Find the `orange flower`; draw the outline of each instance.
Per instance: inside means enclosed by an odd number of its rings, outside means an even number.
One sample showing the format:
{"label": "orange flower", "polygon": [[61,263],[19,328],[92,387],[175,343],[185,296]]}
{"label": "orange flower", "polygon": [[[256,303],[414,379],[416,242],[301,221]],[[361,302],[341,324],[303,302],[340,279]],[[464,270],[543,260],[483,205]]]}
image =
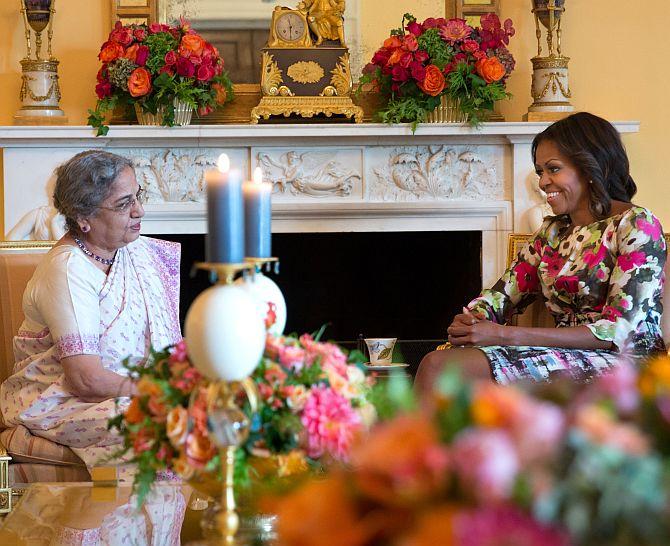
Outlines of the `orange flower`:
{"label": "orange flower", "polygon": [[139,67],[134,70],[130,75],[128,79],[128,87],[130,94],[134,97],[140,97],[148,94],[152,89],[150,73],[145,68]]}
{"label": "orange flower", "polygon": [[444,487],[448,478],[449,455],[445,448],[440,444],[437,432],[431,422],[422,415],[405,415],[397,418],[376,428],[371,435],[353,449],[351,457],[352,463],[360,469],[356,477],[360,490],[369,497],[386,505],[402,506],[424,500],[441,491]]}
{"label": "orange flower", "polygon": [[138,397],[133,397],[129,406],[126,411],[124,415],[125,419],[128,424],[135,424],[139,423],[143,421],[145,416],[141,409]]}
{"label": "orange flower", "polygon": [[207,437],[201,435],[194,431],[194,432],[187,435],[185,443],[186,446],[185,453],[188,463],[195,468],[203,468],[215,454],[215,448]]}
{"label": "orange flower", "polygon": [[193,476],[195,472],[194,468],[190,466],[183,452],[178,458],[173,461],[172,465],[175,472],[187,481]]}
{"label": "orange flower", "polygon": [[178,406],[171,409],[167,416],[166,427],[167,436],[174,447],[178,448],[183,445],[186,439],[187,430],[188,414],[187,410],[180,406]]}
{"label": "orange flower", "polygon": [[305,458],[304,452],[300,450],[293,450],[287,454],[281,454],[277,455],[278,469],[277,473],[279,477],[291,476],[305,472],[309,469],[309,467]]}
{"label": "orange flower", "polygon": [[124,57],[134,62],[136,62],[137,56],[137,52],[140,46],[136,43],[127,48],[123,56]]}
{"label": "orange flower", "polygon": [[494,57],[483,58],[477,61],[475,65],[476,71],[487,83],[492,83],[501,80],[505,75],[505,68],[495,55]]}
{"label": "orange flower", "polygon": [[646,398],[650,398],[659,394],[670,392],[670,357],[664,356],[650,360],[648,365],[643,368],[639,376],[638,385],[642,396]]}
{"label": "orange flower", "polygon": [[104,63],[108,63],[124,55],[124,50],[123,46],[115,42],[108,42],[104,44],[98,56],[100,61]]}
{"label": "orange flower", "polygon": [[391,66],[397,64],[400,60],[401,58],[406,52],[399,48],[392,53],[387,62],[387,65]]}
{"label": "orange flower", "polygon": [[450,546],[454,544],[453,529],[453,523],[455,512],[454,507],[446,505],[440,506],[422,515],[412,532],[407,536],[399,541],[399,546],[432,546],[438,544],[442,546]]}
{"label": "orange flower", "polygon": [[274,507],[278,517],[278,528],[281,544],[288,546],[301,546],[305,545],[316,546],[359,546],[367,543],[374,530],[357,518],[355,509],[347,495],[347,487],[344,475],[333,475],[324,479],[308,482],[287,497],[280,500],[278,506]]}
{"label": "orange flower", "polygon": [[162,390],[159,385],[143,376],[137,383],[137,387],[138,393],[142,395],[146,395],[150,397],[155,397],[162,396]]}
{"label": "orange flower", "polygon": [[441,70],[437,66],[430,64],[426,69],[425,77],[423,82],[419,83],[419,87],[427,94],[431,96],[437,96],[443,91],[446,84],[445,78]]}
{"label": "orange flower", "polygon": [[384,41],[383,46],[384,48],[391,49],[398,48],[402,46],[402,42],[398,36],[391,36]]}
{"label": "orange flower", "polygon": [[[206,44],[205,40],[196,34],[187,34],[182,37],[180,45],[180,52],[186,51],[193,55],[200,56],[204,49]],[[189,54],[184,56],[190,56]]]}
{"label": "orange flower", "polygon": [[214,83],[211,87],[215,92],[215,100],[217,104],[222,105],[226,102],[227,98],[227,91],[224,85],[218,83]]}

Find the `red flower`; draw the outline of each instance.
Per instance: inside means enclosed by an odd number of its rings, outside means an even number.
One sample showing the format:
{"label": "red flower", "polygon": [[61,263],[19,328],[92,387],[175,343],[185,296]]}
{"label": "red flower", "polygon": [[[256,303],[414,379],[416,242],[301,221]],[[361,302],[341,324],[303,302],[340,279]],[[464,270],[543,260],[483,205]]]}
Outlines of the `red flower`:
{"label": "red flower", "polygon": [[610,321],[615,322],[618,318],[622,317],[622,312],[619,310],[611,306],[604,306],[602,312],[602,318]]}
{"label": "red flower", "polygon": [[202,64],[197,71],[197,79],[204,82],[208,81],[215,76],[214,68],[210,65]]}
{"label": "red flower", "polygon": [[418,43],[416,38],[414,34],[406,34],[403,39],[403,48],[407,51],[412,52],[418,50]]}
{"label": "red flower", "polygon": [[198,115],[200,116],[204,116],[214,111],[214,107],[209,105],[203,105],[205,106],[201,106],[198,110]]}
{"label": "red flower", "polygon": [[447,20],[444,18],[431,18],[426,19],[422,24],[424,30],[432,28],[445,26],[447,24]]}
{"label": "red flower", "polygon": [[141,42],[145,40],[147,35],[146,29],[142,28],[136,28],[134,31],[134,36],[135,40]]}
{"label": "red flower", "polygon": [[414,59],[419,62],[424,62],[428,60],[429,56],[427,52],[422,50],[417,50],[414,55]]}
{"label": "red flower", "polygon": [[625,272],[645,264],[647,260],[646,255],[643,251],[633,251],[632,253],[619,255],[617,258],[617,265]]}
{"label": "red flower", "polygon": [[195,66],[188,59],[183,57],[179,57],[176,64],[176,71],[178,75],[189,78],[195,76]]}
{"label": "red flower", "polygon": [[170,76],[174,76],[175,73],[173,68],[171,66],[165,65],[159,69],[158,72],[159,74],[166,73]]}
{"label": "red flower", "polygon": [[118,43],[125,47],[127,47],[133,40],[133,34],[132,30],[128,27],[124,27],[120,21],[117,21],[114,28],[110,34],[109,39],[114,42]]}
{"label": "red flower", "polygon": [[560,290],[573,294],[578,292],[579,284],[579,278],[575,275],[570,276],[565,276],[557,277],[555,283],[555,289]]}
{"label": "red flower", "polygon": [[583,259],[589,269],[593,269],[597,265],[601,263],[605,257],[607,253],[607,249],[604,244],[600,244],[598,248],[597,252],[594,253],[592,249],[587,250],[584,254]]}
{"label": "red flower", "polygon": [[167,52],[164,58],[166,64],[169,65],[175,65],[178,59],[177,55],[175,51],[172,50]]}
{"label": "red flower", "polygon": [[138,49],[135,62],[140,66],[145,66],[147,60],[149,55],[149,48],[144,45],[140,45]]}
{"label": "red flower", "polygon": [[398,64],[402,67],[405,68],[409,68],[410,64],[413,60],[413,57],[411,53],[407,52],[403,53],[400,59]]}
{"label": "red flower", "polygon": [[108,63],[119,58],[123,56],[125,51],[123,47],[118,43],[109,41],[104,43],[98,56],[99,60],[104,63]]}
{"label": "red flower", "polygon": [[415,21],[411,21],[406,27],[407,31],[416,36],[420,36],[423,32],[423,29],[421,25]]}
{"label": "red flower", "polygon": [[99,99],[102,99],[111,95],[112,91],[111,83],[108,81],[102,81],[96,84],[95,91]]}
{"label": "red flower", "polygon": [[526,262],[519,262],[514,268],[513,270],[516,276],[518,287],[521,292],[535,292],[538,287],[539,281],[537,273],[537,268]]}
{"label": "red flower", "polygon": [[479,43],[474,40],[465,40],[462,45],[462,49],[467,52],[472,53],[480,49]]}
{"label": "red flower", "polygon": [[413,61],[410,66],[410,71],[412,76],[417,82],[421,82],[425,79],[426,71],[425,67],[419,62]]}
{"label": "red flower", "polygon": [[392,77],[394,81],[401,82],[406,82],[409,78],[409,73],[408,69],[403,67],[399,65],[393,67],[392,73]]}

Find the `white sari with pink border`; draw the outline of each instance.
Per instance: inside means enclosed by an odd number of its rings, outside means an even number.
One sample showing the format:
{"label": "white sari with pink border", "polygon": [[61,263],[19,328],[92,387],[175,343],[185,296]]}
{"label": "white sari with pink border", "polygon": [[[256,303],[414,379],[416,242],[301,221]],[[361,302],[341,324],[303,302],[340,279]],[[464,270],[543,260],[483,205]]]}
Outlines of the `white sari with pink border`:
{"label": "white sari with pink border", "polygon": [[24,321],[14,341],[15,365],[13,374],[0,386],[0,409],[6,426],[24,425],[34,434],[70,447],[89,467],[105,461],[119,449],[121,438],[107,430],[107,421],[127,406],[129,399],[121,397],[98,403],[84,403],[68,391],[60,360],[65,357],[84,354],[99,355],[105,368],[121,375],[128,375],[121,362],[127,357],[138,360],[146,359],[151,346],[159,349],[181,340],[179,321],[179,272],[180,250],[179,244],[143,237],[118,250],[107,276],[76,247],[65,245],[56,246],[46,255],[28,284],[23,299]]}

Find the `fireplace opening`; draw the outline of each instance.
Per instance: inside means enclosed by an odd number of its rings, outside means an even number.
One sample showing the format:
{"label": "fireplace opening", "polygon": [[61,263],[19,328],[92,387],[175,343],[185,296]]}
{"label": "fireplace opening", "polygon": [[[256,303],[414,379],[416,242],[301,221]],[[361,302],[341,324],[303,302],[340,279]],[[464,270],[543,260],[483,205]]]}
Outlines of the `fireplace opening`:
{"label": "fireplace opening", "polygon": [[[407,362],[413,372],[422,356],[446,340],[446,330],[452,319],[471,298],[477,295],[481,286],[481,232],[448,232],[307,233],[273,234],[273,254],[281,258],[279,275],[269,274],[282,290],[288,306],[286,333],[314,332],[326,323],[324,337],[342,344],[349,349],[359,346],[359,337],[398,337],[397,352],[393,360]],[[204,260],[204,235],[157,235],[157,237],[182,243],[181,292],[180,310],[182,323],[192,300],[209,285],[207,275],[201,272],[191,279],[190,272],[193,262]]]}

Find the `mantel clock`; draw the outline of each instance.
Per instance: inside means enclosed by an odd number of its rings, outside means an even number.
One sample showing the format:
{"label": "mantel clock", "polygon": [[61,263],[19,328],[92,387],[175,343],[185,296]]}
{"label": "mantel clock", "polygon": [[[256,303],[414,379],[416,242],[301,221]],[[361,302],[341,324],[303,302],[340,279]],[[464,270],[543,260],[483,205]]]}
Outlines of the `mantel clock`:
{"label": "mantel clock", "polygon": [[353,89],[348,50],[344,37],[345,0],[303,0],[295,8],[275,7],[272,16],[267,45],[262,49],[261,86],[261,101],[251,112],[251,123],[257,123],[262,119],[268,120],[273,116],[312,118],[317,115],[336,116],[362,122],[364,110],[352,103],[351,94]]}

